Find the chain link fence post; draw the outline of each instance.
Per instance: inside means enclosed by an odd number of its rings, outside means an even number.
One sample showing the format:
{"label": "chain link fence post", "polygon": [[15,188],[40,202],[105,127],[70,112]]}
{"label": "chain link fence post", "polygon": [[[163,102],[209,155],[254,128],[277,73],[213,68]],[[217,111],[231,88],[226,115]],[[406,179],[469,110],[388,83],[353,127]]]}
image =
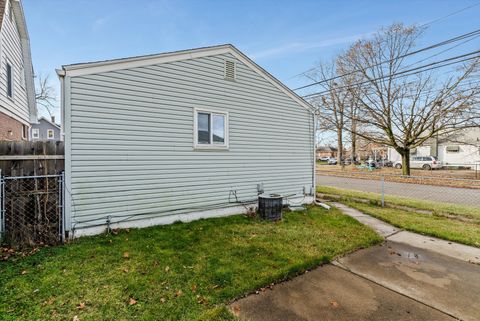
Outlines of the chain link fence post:
{"label": "chain link fence post", "polygon": [[384,207],[385,203],[385,175],[382,175],[381,178],[381,206]]}
{"label": "chain link fence post", "polygon": [[0,168],[0,242],[4,242],[5,228],[5,186],[4,181],[1,170]]}

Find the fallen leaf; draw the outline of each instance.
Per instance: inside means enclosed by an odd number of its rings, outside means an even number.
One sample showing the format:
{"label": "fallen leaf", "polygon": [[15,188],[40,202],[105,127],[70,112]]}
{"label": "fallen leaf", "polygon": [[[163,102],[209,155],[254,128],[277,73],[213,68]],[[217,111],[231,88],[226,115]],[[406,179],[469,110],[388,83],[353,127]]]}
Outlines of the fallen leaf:
{"label": "fallen leaf", "polygon": [[183,295],[183,294],[182,290],[177,290],[175,294],[175,297],[179,297]]}
{"label": "fallen leaf", "polygon": [[124,273],[128,273],[130,271],[126,268],[124,268],[123,271]]}
{"label": "fallen leaf", "polygon": [[79,317],[75,315],[73,318],[73,321],[80,321]]}
{"label": "fallen leaf", "polygon": [[123,254],[123,258],[129,258],[129,253],[128,252],[124,252]]}
{"label": "fallen leaf", "polygon": [[77,306],[78,307],[76,308],[81,310],[85,308],[86,306],[85,302],[79,302],[81,303]]}
{"label": "fallen leaf", "polygon": [[170,268],[171,267],[167,266],[165,268],[165,272],[169,272]]}
{"label": "fallen leaf", "polygon": [[137,304],[137,302],[134,298],[130,298],[129,301],[129,305],[133,305]]}
{"label": "fallen leaf", "polygon": [[330,303],[333,308],[338,308],[339,306],[338,302],[334,301],[331,301]]}
{"label": "fallen leaf", "polygon": [[24,270],[20,273],[23,275],[27,274],[27,272],[28,271]]}
{"label": "fallen leaf", "polygon": [[239,317],[240,315],[240,307],[236,306],[233,308],[233,312],[235,316]]}
{"label": "fallen leaf", "polygon": [[195,284],[193,284],[191,288],[192,292],[196,292],[197,288],[197,285]]}
{"label": "fallen leaf", "polygon": [[161,299],[160,297],[160,302],[163,303],[167,302],[166,301],[166,299],[162,297]]}

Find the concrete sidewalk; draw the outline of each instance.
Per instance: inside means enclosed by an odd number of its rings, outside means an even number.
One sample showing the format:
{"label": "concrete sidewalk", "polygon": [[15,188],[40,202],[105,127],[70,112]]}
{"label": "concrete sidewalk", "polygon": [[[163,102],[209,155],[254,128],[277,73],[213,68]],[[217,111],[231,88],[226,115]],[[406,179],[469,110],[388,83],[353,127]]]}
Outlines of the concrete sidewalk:
{"label": "concrete sidewalk", "polygon": [[386,238],[386,242],[380,245],[358,251],[289,281],[278,285],[257,295],[252,295],[233,303],[231,308],[241,319],[254,321],[285,320],[283,321],[345,320],[480,320],[480,266],[468,262],[478,262],[480,255],[479,249],[399,230],[388,224],[340,204],[333,204],[346,214],[373,228]]}
{"label": "concrete sidewalk", "polygon": [[355,209],[349,207],[341,203],[335,202],[331,204],[340,210],[345,214],[354,218],[363,224],[368,226],[375,230],[379,234],[391,241],[407,244],[418,248],[427,250],[467,262],[472,263],[480,264],[480,248],[473,247],[458,243],[444,240],[432,237],[401,230],[381,220],[374,218]]}

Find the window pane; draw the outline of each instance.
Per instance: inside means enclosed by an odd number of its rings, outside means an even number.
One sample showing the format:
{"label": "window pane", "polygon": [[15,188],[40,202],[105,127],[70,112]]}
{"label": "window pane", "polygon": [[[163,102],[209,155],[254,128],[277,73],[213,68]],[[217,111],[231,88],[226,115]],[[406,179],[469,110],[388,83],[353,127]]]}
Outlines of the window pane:
{"label": "window pane", "polygon": [[198,113],[198,125],[197,123],[198,129],[198,143],[201,144],[210,144],[210,114],[204,113]]}
{"label": "window pane", "polygon": [[12,68],[10,64],[7,64],[6,68],[7,74],[6,73],[7,79],[7,95],[10,97],[12,97],[13,93],[13,85]]}
{"label": "window pane", "polygon": [[214,143],[223,144],[225,143],[225,116],[221,115],[213,115],[213,141]]}

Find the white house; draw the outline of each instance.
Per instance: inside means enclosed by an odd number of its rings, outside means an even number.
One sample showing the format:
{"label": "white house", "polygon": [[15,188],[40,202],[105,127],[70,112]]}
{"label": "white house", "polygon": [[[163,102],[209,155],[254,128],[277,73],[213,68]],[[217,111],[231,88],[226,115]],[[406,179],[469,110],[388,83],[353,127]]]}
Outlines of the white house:
{"label": "white house", "polygon": [[35,102],[35,97],[33,71],[28,33],[22,6],[20,0],[0,0],[0,115],[0,140],[24,140],[28,139],[29,128],[31,123],[35,123],[37,119],[37,114]]}
{"label": "white house", "polygon": [[58,72],[62,85],[62,108],[64,117],[66,189],[66,230],[75,236],[99,233],[108,225],[115,227],[140,227],[244,212],[248,204],[255,204],[260,191],[283,194],[292,203],[312,203],[315,185],[314,113],[312,107],[271,75],[230,44],[154,55],[62,66]]}
{"label": "white house", "polygon": [[[436,156],[443,164],[448,166],[480,164],[480,127],[476,127],[474,128],[463,129],[448,135],[440,135],[427,141],[426,143],[411,151],[411,156]],[[389,147],[388,154],[388,159],[394,162],[401,159],[400,155],[393,149]]]}

